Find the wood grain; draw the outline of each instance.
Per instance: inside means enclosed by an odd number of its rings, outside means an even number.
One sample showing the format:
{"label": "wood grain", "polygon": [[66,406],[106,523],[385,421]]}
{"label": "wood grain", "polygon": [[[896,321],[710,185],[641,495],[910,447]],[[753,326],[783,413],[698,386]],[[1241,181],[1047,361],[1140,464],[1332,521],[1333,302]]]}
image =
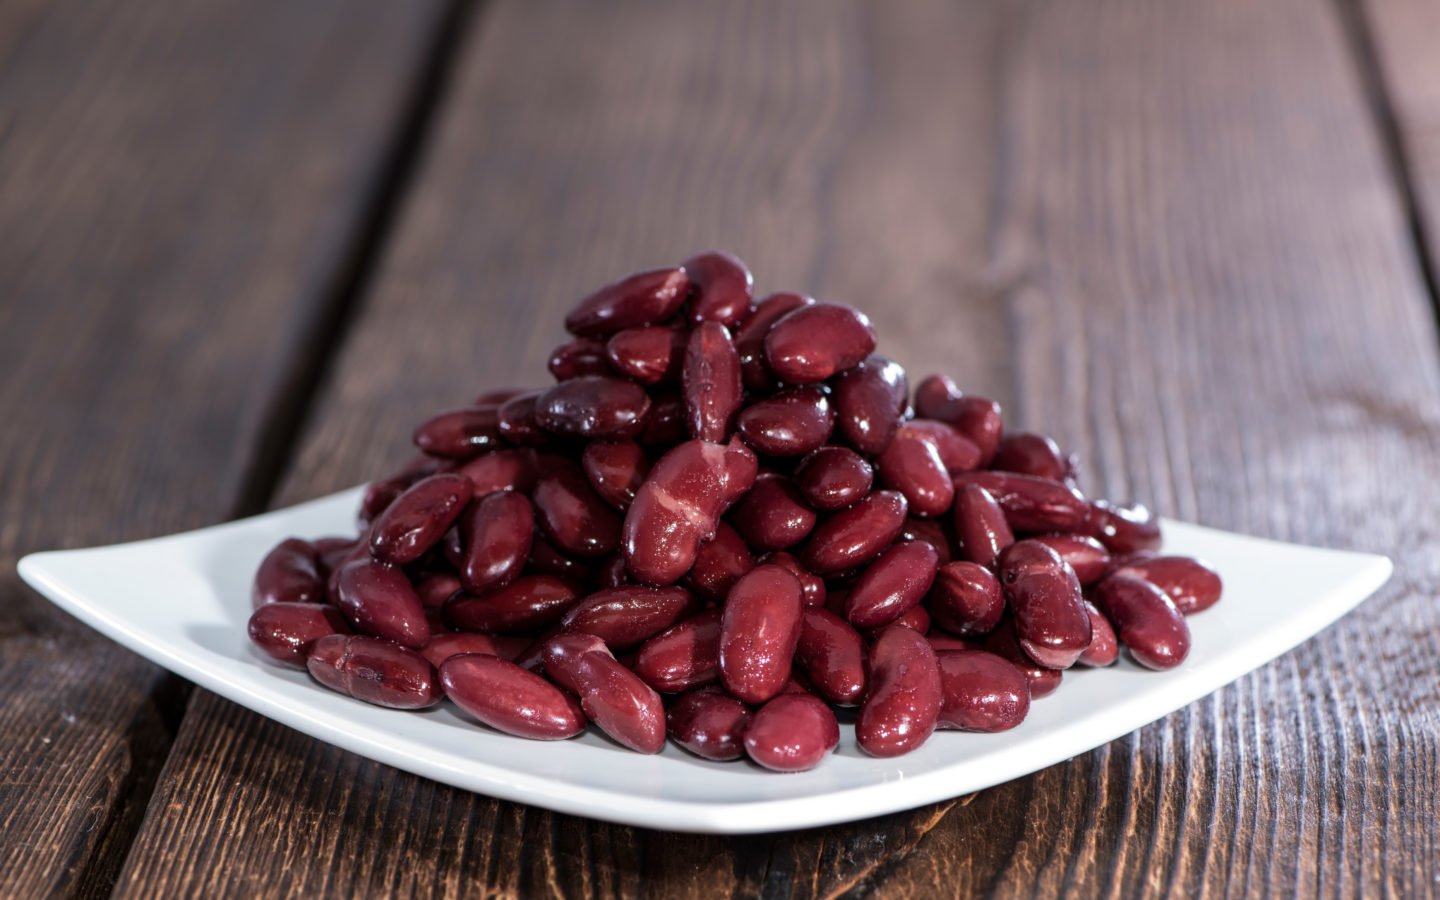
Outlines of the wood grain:
{"label": "wood grain", "polygon": [[537,379],[566,305],[596,282],[715,242],[747,256],[765,288],[806,289],[860,304],[876,318],[887,349],[918,372],[937,366],[1006,401],[1013,423],[1052,431],[1085,457],[1084,481],[1102,494],[1143,496],[1168,514],[1268,536],[1393,553],[1400,574],[1362,613],[1220,693],[1098,751],[972,797],[853,825],[728,840],[605,825],[461,793],[324,746],[197,691],[123,876],[123,893],[771,896],[1027,894],[1072,895],[1428,893],[1437,872],[1436,578],[1425,523],[1436,502],[1437,336],[1400,206],[1336,9],[1322,2],[1076,3],[761,6],[494,4],[472,45],[438,142],[285,486],[283,502],[316,495],[363,478],[402,458],[408,422],[498,381]]}
{"label": "wood grain", "polygon": [[56,610],[15,578],[15,561],[29,551],[132,539],[208,524],[254,505],[244,495],[260,482],[261,434],[274,422],[293,374],[333,301],[331,292],[359,228],[438,10],[433,4],[348,4],[38,3],[21,2],[0,10],[0,372],[0,695],[0,897],[103,893],[112,885],[173,735],[183,701],[181,683]]}

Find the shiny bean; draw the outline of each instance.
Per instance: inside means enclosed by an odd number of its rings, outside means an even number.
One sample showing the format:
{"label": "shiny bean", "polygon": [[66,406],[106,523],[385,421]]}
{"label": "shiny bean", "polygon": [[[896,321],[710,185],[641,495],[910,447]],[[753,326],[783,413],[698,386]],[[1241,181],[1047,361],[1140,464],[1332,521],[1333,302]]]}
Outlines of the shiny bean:
{"label": "shiny bean", "polygon": [[358,526],[362,532],[368,529],[371,523],[406,489],[418,481],[441,471],[451,463],[421,454],[413,458],[399,471],[381,480],[368,484],[364,492],[358,517]]}
{"label": "shiny bean", "polygon": [[915,412],[920,417],[944,422],[954,427],[980,449],[979,466],[987,466],[994,459],[1002,434],[1002,412],[999,404],[987,398],[973,395],[964,395],[947,376],[931,375],[920,382],[915,391]]}
{"label": "shiny bean", "polygon": [[533,539],[530,557],[527,569],[529,574],[554,576],[576,584],[585,583],[591,579],[593,572],[589,564],[573,558],[562,553],[551,544],[540,534],[536,534]]}
{"label": "shiny bean", "polygon": [[641,753],[657,753],[663,748],[665,739],[665,710],[659,695],[617,660],[603,641],[590,634],[570,633],[555,636],[548,641],[543,652],[543,662],[546,673],[563,687],[578,695],[583,713],[605,733],[626,747]]}
{"label": "shiny bean", "polygon": [[313,678],[323,686],[365,702],[394,709],[420,709],[438,704],[441,694],[434,670],[428,661],[418,653],[378,638],[353,635],[333,634],[319,638],[312,644],[305,666]]}
{"label": "shiny bean", "polygon": [[592,338],[580,337],[558,346],[552,352],[547,363],[547,368],[556,380],[562,382],[580,377],[611,374],[612,370],[609,362],[606,345],[601,341]]}
{"label": "shiny bean", "polygon": [[503,490],[475,501],[459,521],[459,533],[463,549],[461,563],[458,567],[461,581],[466,590],[478,594],[501,588],[519,576],[529,556],[533,542],[534,518],[532,504],[523,494]]}
{"label": "shiny bean", "polygon": [[839,429],[845,440],[860,452],[869,456],[879,455],[886,449],[900,424],[907,405],[908,383],[903,367],[884,357],[876,355],[869,357],[836,378],[834,388],[834,398]]}
{"label": "shiny bean", "polygon": [[700,690],[688,693],[678,698],[667,712],[667,730],[672,740],[688,751],[705,759],[717,761],[728,761],[738,759],[744,755],[744,737],[751,721],[751,712],[737,700],[717,691]]}
{"label": "shiny bean", "polygon": [[594,337],[604,337],[625,329],[661,323],[676,315],[687,298],[692,284],[684,268],[665,268],[636,273],[602,288],[583,299],[565,318],[565,328],[573,334]]}
{"label": "shiny bean", "polygon": [[1085,607],[1090,618],[1092,630],[1092,638],[1090,644],[1077,660],[1078,664],[1094,667],[1105,667],[1117,662],[1119,651],[1119,643],[1113,627],[1105,616],[1089,601],[1085,601]]}
{"label": "shiny bean", "polygon": [[896,620],[920,604],[935,582],[939,556],[929,544],[921,542],[901,542],[890,547],[868,566],[852,588],[848,598],[845,618],[851,624],[860,629],[878,628]]}
{"label": "shiny bean", "polygon": [[692,283],[692,296],[686,316],[692,327],[707,322],[715,322],[730,328],[738,326],[751,312],[753,289],[753,276],[744,263],[731,254],[711,250],[692,257],[682,264]]}
{"label": "shiny bean", "polygon": [[623,585],[593,593],[569,610],[561,621],[564,631],[594,634],[616,650],[631,648],[660,633],[696,611],[699,604],[690,592],[680,587],[653,587],[634,585]]}
{"label": "shiny bean", "polygon": [[556,624],[579,599],[578,591],[569,581],[550,575],[521,576],[500,590],[481,596],[462,593],[454,597],[445,605],[444,616],[451,626],[460,630],[494,634],[525,634]]}
{"label": "shiny bean", "polygon": [[1116,574],[1104,579],[1097,588],[1094,602],[1099,611],[1113,624],[1119,639],[1136,661],[1147,668],[1163,670],[1177,666],[1189,655],[1190,633],[1182,614],[1164,591],[1147,580],[1132,575]]}
{"label": "shiny bean", "polygon": [[742,389],[739,358],[726,327],[716,322],[706,322],[695,328],[690,334],[683,365],[683,396],[689,435],[693,438],[718,443],[725,441],[734,429],[742,398]]}
{"label": "shiny bean", "polygon": [[902,425],[896,432],[889,445],[877,460],[877,471],[881,484],[905,494],[912,515],[934,517],[942,514],[950,509],[954,496],[955,486],[939,454],[936,444],[921,432]]}
{"label": "shiny bean", "polygon": [[1018,668],[1026,677],[1029,683],[1031,700],[1039,699],[1053,693],[1060,685],[1063,674],[1061,670],[1048,668],[1035,663],[1021,646],[1011,619],[1006,618],[986,636],[982,644],[982,649],[1006,659]]}
{"label": "shiny bean", "polygon": [[822,607],[826,605],[827,597],[827,588],[823,579],[812,573],[802,565],[798,559],[788,552],[780,551],[768,555],[763,561],[767,563],[780,566],[788,570],[799,579],[802,589],[802,606],[806,608]]}
{"label": "shiny bean", "polygon": [[1014,542],[1014,536],[1003,511],[992,495],[982,486],[973,484],[961,486],[957,484],[957,491],[954,503],[954,524],[959,556],[969,561],[991,568],[995,566],[1001,552]]}
{"label": "shiny bean", "polygon": [[278,662],[297,667],[305,667],[308,653],[316,640],[329,634],[350,634],[350,629],[339,609],[322,603],[274,601],[255,609],[248,622],[247,629],[250,640],[258,650]]}
{"label": "shiny bean", "polygon": [[600,558],[619,548],[621,520],[617,514],[595,491],[579,467],[567,462],[563,464],[544,466],[545,472],[538,480],[532,494],[532,500],[537,521],[543,534],[562,552],[589,559]]}
{"label": "shiny bean", "polygon": [[942,685],[937,655],[923,635],[909,628],[892,626],[882,632],[871,648],[869,657],[870,681],[855,728],[856,739],[861,749],[875,757],[892,757],[913,751],[925,742],[937,727],[943,698]]}
{"label": "shiny bean", "polygon": [[354,628],[362,633],[392,641],[403,646],[418,649],[430,639],[430,630],[424,607],[406,575],[398,568],[379,562],[358,560],[346,564],[340,571],[337,579],[338,607]]}
{"label": "shiny bean", "polygon": [[536,401],[535,417],[538,425],[551,433],[574,437],[593,438],[627,438],[636,436],[644,426],[650,403],[649,396],[640,385],[616,378],[592,375],[579,377],[560,383],[545,391]]}
{"label": "shiny bean", "polygon": [[999,581],[989,569],[977,563],[966,561],[955,561],[939,567],[927,604],[936,625],[953,634],[963,636],[981,635],[992,631],[999,623],[1005,611],[1005,598]]}
{"label": "shiny bean", "polygon": [[399,496],[372,524],[368,542],[371,555],[377,560],[395,565],[404,565],[415,561],[438,542],[459,517],[473,497],[473,485],[464,475],[444,473],[431,476],[416,483]]}
{"label": "shiny bean", "polygon": [[834,427],[834,415],[824,389],[817,386],[803,386],[784,390],[768,398],[751,403],[737,417],[738,430],[745,441],[759,453],[781,457],[802,456],[818,448],[829,439]]}
{"label": "shiny bean", "polygon": [[802,608],[800,583],[794,575],[780,566],[767,564],[758,566],[737,581],[730,591],[723,609],[719,660],[722,680],[727,690],[738,699],[751,704],[762,703],[778,694],[790,676],[792,661],[799,635]]}
{"label": "shiny bean", "polygon": [[415,583],[415,590],[424,608],[428,610],[442,608],[447,600],[462,589],[459,577],[447,572],[436,572],[423,577]]}
{"label": "shiny bean", "polygon": [[979,645],[972,642],[943,632],[932,630],[926,633],[926,639],[930,642],[932,647],[938,653],[950,650],[967,650],[976,649]]}
{"label": "shiny bean", "polygon": [[606,345],[606,356],[615,371],[643,384],[650,385],[676,380],[681,374],[685,351],[686,333],[667,326],[651,326],[621,331],[610,337]]}
{"label": "shiny bean", "polygon": [[958,491],[967,485],[977,485],[986,489],[1004,511],[1006,520],[1013,530],[1023,532],[1065,532],[1086,531],[1090,520],[1090,507],[1078,492],[1063,484],[1027,475],[988,471],[963,472],[955,476],[955,486]]}
{"label": "shiny bean", "polygon": [[1023,474],[1055,481],[1064,481],[1070,474],[1068,461],[1056,442],[1047,436],[1025,432],[1004,435],[989,466],[993,470]]}
{"label": "shiny bean", "polygon": [[934,520],[908,517],[897,540],[904,541],[919,541],[929,544],[936,551],[939,564],[943,565],[952,561],[952,555],[949,537],[942,526]]}
{"label": "shiny bean", "polygon": [[694,592],[708,600],[718,602],[722,601],[736,580],[755,567],[753,553],[736,531],[728,524],[722,522],[717,524],[715,535],[698,548],[694,564],[686,577],[686,583]]}
{"label": "shiny bean", "polygon": [[1090,644],[1092,636],[1089,617],[1085,609],[1080,586],[1075,574],[1054,549],[1038,542],[1025,540],[1012,545],[1001,555],[999,570],[1000,579],[1015,620],[1015,629],[1021,646],[1037,663],[1055,669],[1069,668]]}
{"label": "shiny bean", "polygon": [[643,429],[636,439],[642,446],[670,448],[687,438],[687,423],[684,403],[679,391],[663,385],[652,390],[651,408]]}
{"label": "shiny bean", "polygon": [[807,568],[818,575],[831,575],[860,565],[875,557],[897,537],[903,527],[907,512],[907,503],[904,496],[896,491],[874,491],[853,506],[833,514],[816,527],[801,556]]}
{"label": "shiny bean", "polygon": [[554,684],[510,661],[484,654],[466,654],[452,657],[444,662],[439,669],[440,682],[446,696],[462,710],[482,723],[504,733],[535,740],[558,740],[572,737],[584,730],[586,719],[578,701]]}
{"label": "shiny bean", "polygon": [[811,298],[795,293],[778,293],[761,300],[744,322],[735,338],[736,349],[741,361],[742,381],[745,387],[752,390],[773,390],[777,383],[764,360],[764,340],[773,324],[788,313],[802,306],[812,305],[816,302]]}
{"label": "shiny bean", "polygon": [[496,636],[471,633],[442,633],[434,635],[420,652],[437,669],[452,656],[475,653],[486,654],[509,660],[513,660],[530,645],[531,641],[527,638]]}
{"label": "shiny bean", "polygon": [[794,658],[807,674],[818,692],[829,702],[843,706],[857,705],[866,688],[866,648],[862,636],[844,620],[823,608],[807,608],[802,611],[800,634]]}
{"label": "shiny bean", "polygon": [[834,714],[824,701],[807,693],[785,693],[772,699],[754,713],[744,738],[746,752],[750,759],[766,769],[782,772],[797,772],[815,768],[839,743],[839,728]]}
{"label": "shiny bean", "polygon": [[498,407],[493,406],[469,407],[442,412],[428,419],[416,428],[412,437],[414,445],[428,455],[458,460],[468,459],[488,449],[498,446],[500,439]]}
{"label": "shiny bean", "polygon": [[810,384],[820,382],[857,365],[875,350],[876,333],[868,318],[856,309],[843,304],[823,302],[797,308],[776,321],[764,339],[766,364],[780,381],[791,384]]}
{"label": "shiny bean", "polygon": [[799,543],[813,530],[817,519],[816,513],[805,504],[798,490],[790,480],[783,475],[768,474],[758,477],[750,491],[735,505],[728,518],[730,523],[749,546],[761,551],[783,550]]}
{"label": "shiny bean", "polygon": [[1119,555],[1158,548],[1161,542],[1161,531],[1158,518],[1143,504],[1116,505],[1103,500],[1095,500],[1090,505],[1087,518],[1088,532],[1098,539],[1113,554]]}
{"label": "shiny bean", "polygon": [[981,452],[979,447],[953,427],[943,422],[926,419],[916,419],[904,424],[906,428],[925,436],[933,443],[948,474],[952,475],[977,469],[981,459]]}
{"label": "shiny bean", "polygon": [[999,656],[979,650],[946,651],[938,654],[943,699],[939,719],[939,728],[988,733],[1002,732],[1018,726],[1027,716],[1030,705],[1030,690],[1027,678],[1017,667]]}
{"label": "shiny bean", "polygon": [[710,609],[694,615],[646,641],[638,650],[633,666],[635,673],[656,690],[673,693],[716,681],[719,677],[719,654],[721,627],[721,609]]}
{"label": "shiny bean", "polygon": [[[309,542],[314,551],[319,574],[323,580],[344,561],[346,561],[357,548],[358,541],[356,538],[331,536],[318,538]],[[319,599],[324,600],[323,594]]]}
{"label": "shiny bean", "polygon": [[321,574],[317,553],[311,543],[294,537],[282,541],[268,552],[258,567],[252,589],[252,607],[257,609],[265,605],[279,602],[298,603],[312,603],[323,602],[327,599],[325,577]]}
{"label": "shiny bean", "polygon": [[624,557],[622,553],[616,552],[607,557],[596,567],[591,576],[591,582],[596,590],[622,586],[629,583]]}
{"label": "shiny bean", "polygon": [[1116,574],[1134,575],[1149,581],[1167,594],[1178,609],[1186,616],[1207,609],[1218,601],[1222,592],[1222,582],[1218,573],[1203,561],[1188,557],[1159,556],[1128,562],[1112,571]]}
{"label": "shiny bean", "polygon": [[545,391],[536,390],[513,398],[499,407],[498,414],[498,427],[501,437],[510,444],[526,447],[544,447],[552,443],[552,435],[540,426],[537,416],[538,401]]}
{"label": "shiny bean", "polygon": [[872,487],[874,473],[871,465],[854,451],[839,446],[822,446],[805,457],[795,471],[794,480],[809,507],[821,511],[837,511],[852,505],[866,495]]}
{"label": "shiny bean", "polygon": [[650,469],[651,463],[648,454],[636,443],[628,441],[614,442],[592,442],[586,446],[582,456],[583,469],[596,493],[611,506],[623,511],[629,507]]}
{"label": "shiny bean", "polygon": [[1054,534],[1036,536],[1029,539],[1045,544],[1055,550],[1073,570],[1082,586],[1088,586],[1097,582],[1105,575],[1111,564],[1111,555],[1095,538],[1079,534]]}
{"label": "shiny bean", "polygon": [[866,639],[872,642],[877,639],[882,631],[886,628],[896,626],[908,628],[922,634],[927,634],[930,630],[932,624],[930,614],[924,606],[916,605],[887,625],[876,628],[866,629],[862,632]]}
{"label": "shiny bean", "polygon": [[471,459],[456,469],[456,473],[469,478],[474,487],[474,496],[479,498],[499,490],[512,490],[522,493],[528,493],[532,490],[538,474],[538,458],[533,448],[496,450]]}

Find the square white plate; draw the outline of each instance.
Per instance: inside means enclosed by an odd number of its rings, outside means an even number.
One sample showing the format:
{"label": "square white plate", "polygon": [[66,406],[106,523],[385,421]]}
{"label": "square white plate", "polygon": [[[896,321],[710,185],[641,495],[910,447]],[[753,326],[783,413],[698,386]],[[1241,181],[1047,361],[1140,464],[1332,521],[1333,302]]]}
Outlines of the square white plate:
{"label": "square white plate", "polygon": [[1393,566],[1385,557],[1301,547],[1165,521],[1166,551],[1203,557],[1218,568],[1226,585],[1221,604],[1190,619],[1194,645],[1187,663],[1165,674],[1146,671],[1126,660],[1109,669],[1068,671],[1058,693],[1036,702],[1023,725],[999,736],[938,731],[919,751],[896,759],[876,760],[861,754],[847,725],[838,752],[810,772],[782,776],[745,763],[705,762],[671,745],[659,756],[636,755],[594,732],[565,742],[534,742],[503,735],[467,721],[446,704],[418,713],[382,709],[318,688],[304,672],[271,665],[250,650],[245,631],[252,575],[259,560],[280,538],[350,533],[360,491],[356,489],[277,512],[179,535],[115,546],[29,555],[19,562],[20,576],[59,606],[123,645],[213,692],[309,735],[401,769],[476,792],[568,813],[641,826],[698,832],[747,833],[825,825],[907,809],[996,785],[1093,749],[1203,697],[1292,648],[1352,609],[1387,581]]}

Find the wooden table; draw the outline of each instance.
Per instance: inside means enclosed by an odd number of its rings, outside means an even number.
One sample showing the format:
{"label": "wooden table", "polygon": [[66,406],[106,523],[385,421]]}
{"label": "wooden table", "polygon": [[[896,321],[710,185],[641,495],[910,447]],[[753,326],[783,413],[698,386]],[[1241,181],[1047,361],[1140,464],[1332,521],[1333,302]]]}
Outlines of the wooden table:
{"label": "wooden table", "polygon": [[[345,0],[160,2],[13,0],[0,11],[0,815],[0,896],[641,895],[1295,894],[1420,896],[1440,890],[1440,575],[1434,549],[1440,505],[1440,352],[1435,323],[1440,217],[1440,5],[1422,0],[1265,0],[687,4]],[[744,256],[766,289],[799,289],[861,305],[912,373],[940,370],[1004,403],[1011,422],[1052,432],[1084,458],[1083,482],[1102,495],[1144,497],[1165,514],[1275,538],[1392,554],[1398,574],[1380,595],[1314,640],[1209,698],[1094,752],[998,788],[907,813],[820,830],[732,839],[660,833],[561,816],[443,787],[310,740],[178,680],[72,621],[17,582],[13,562],[29,550],[129,540],[200,526],[334,491],[404,458],[406,423],[494,384],[539,380],[565,308],[589,288],[635,267],[667,263],[714,244]]]}

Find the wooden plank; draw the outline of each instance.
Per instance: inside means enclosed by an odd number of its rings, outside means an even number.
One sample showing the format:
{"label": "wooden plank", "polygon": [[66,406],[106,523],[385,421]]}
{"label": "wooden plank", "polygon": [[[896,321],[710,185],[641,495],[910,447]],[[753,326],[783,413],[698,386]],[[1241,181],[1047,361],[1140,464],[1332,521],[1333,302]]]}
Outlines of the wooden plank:
{"label": "wooden plank", "polygon": [[750,258],[765,287],[806,288],[860,304],[877,317],[887,349],[919,371],[938,366],[1006,401],[1016,422],[1053,431],[1086,456],[1085,480],[1100,493],[1147,497],[1165,513],[1280,538],[1394,553],[1404,574],[1363,612],[1231,688],[1096,752],[970,798],[847,826],[734,840],[607,826],[454,791],[313,742],[204,693],[196,693],[122,882],[125,893],[362,894],[838,895],[883,889],[886,895],[1426,892],[1435,883],[1436,585],[1420,523],[1435,502],[1436,338],[1402,217],[1335,9],[1318,1],[922,5],[803,8],[706,4],[702,12],[636,2],[600,11],[551,3],[496,4],[471,51],[441,138],[283,494],[290,501],[344,486],[401,458],[407,423],[490,382],[537,378],[566,304],[593,283],[718,242]]}
{"label": "wooden plank", "polygon": [[257,503],[244,494],[263,484],[261,435],[274,424],[332,301],[441,10],[434,3],[323,2],[299,5],[239,3],[10,3],[0,15],[0,351],[0,678],[0,897],[107,893],[114,880],[171,740],[184,697],[181,682],[77,623],[19,583],[13,566],[24,552],[139,538],[211,523]]}

